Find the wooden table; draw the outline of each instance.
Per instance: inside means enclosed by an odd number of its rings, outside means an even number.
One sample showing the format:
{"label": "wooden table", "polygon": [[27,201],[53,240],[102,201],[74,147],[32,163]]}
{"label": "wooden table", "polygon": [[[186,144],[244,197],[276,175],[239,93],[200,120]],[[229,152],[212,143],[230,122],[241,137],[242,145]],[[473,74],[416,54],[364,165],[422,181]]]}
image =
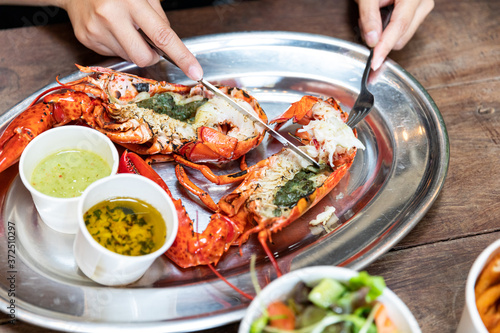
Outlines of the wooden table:
{"label": "wooden table", "polygon": [[[468,272],[477,255],[489,244],[500,237],[500,112],[500,2],[496,0],[438,0],[432,12],[404,50],[390,53],[390,57],[415,77],[429,92],[443,115],[449,135],[451,155],[447,179],[437,200],[419,224],[395,247],[366,268],[369,273],[385,276],[388,285],[408,306],[415,316],[424,332],[455,332],[464,304],[464,287]],[[357,21],[356,4],[352,1],[276,0],[255,0],[218,6],[176,11],[167,13],[173,27],[182,38],[207,34],[237,31],[262,30],[296,31],[321,34],[356,42],[358,35],[354,28]],[[89,65],[98,63],[105,59],[84,47],[74,38],[70,24],[1,30],[0,32],[0,112],[4,112],[28,95],[53,81],[56,74],[66,76],[75,70],[74,63]],[[53,332],[20,322],[15,325],[5,323],[7,316],[1,313],[0,320],[5,321],[0,327],[1,332]],[[209,332],[232,332],[238,330],[236,323]]]}

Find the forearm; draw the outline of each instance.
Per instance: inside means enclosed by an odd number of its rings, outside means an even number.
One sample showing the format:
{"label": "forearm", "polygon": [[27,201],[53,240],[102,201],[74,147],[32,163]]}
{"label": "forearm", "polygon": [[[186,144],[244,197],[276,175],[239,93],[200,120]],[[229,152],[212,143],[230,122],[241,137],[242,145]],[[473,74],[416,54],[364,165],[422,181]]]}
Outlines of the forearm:
{"label": "forearm", "polygon": [[0,5],[15,5],[36,6],[52,6],[63,7],[63,3],[67,0],[0,0]]}

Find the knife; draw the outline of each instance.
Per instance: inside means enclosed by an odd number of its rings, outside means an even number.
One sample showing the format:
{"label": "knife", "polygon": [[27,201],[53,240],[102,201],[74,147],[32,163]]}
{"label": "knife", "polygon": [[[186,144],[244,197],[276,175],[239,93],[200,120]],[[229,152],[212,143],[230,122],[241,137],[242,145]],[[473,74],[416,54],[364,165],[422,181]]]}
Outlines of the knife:
{"label": "knife", "polygon": [[[238,103],[222,92],[215,86],[210,83],[203,78],[198,81],[198,82],[214,93],[219,97],[223,99],[228,103],[234,108],[240,112],[247,116],[253,121],[258,123],[266,129],[272,137],[273,137],[277,140],[285,147],[290,148],[294,152],[311,163],[315,166],[319,168],[321,166],[315,160],[288,140],[258,117],[240,105]],[[139,28],[138,31],[149,45],[161,56],[166,60],[177,67],[179,67],[175,63],[166,53],[156,46],[148,36]]]}

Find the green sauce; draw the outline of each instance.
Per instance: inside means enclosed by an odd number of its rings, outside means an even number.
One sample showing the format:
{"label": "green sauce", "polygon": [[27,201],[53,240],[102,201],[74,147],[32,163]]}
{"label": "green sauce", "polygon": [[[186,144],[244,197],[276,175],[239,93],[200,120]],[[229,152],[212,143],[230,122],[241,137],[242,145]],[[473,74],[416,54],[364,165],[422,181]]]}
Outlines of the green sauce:
{"label": "green sauce", "polygon": [[88,186],[95,181],[111,174],[111,168],[107,162],[95,153],[89,151],[74,149],[70,149],[57,152],[43,159],[35,168],[31,177],[31,185],[40,192],[55,197],[64,198],[79,197]]}
{"label": "green sauce", "polygon": [[301,170],[290,180],[278,189],[274,200],[274,204],[278,206],[286,207],[290,207],[296,204],[299,200],[301,198],[313,193],[316,188],[314,182],[311,178],[319,173],[319,169],[311,167],[309,168],[305,168]]}
{"label": "green sauce", "polygon": [[173,118],[181,121],[190,122],[194,121],[196,114],[197,108],[204,104],[208,100],[204,99],[199,101],[195,101],[181,105],[175,103],[174,98],[170,94],[166,93],[155,94],[153,97],[141,101],[136,104],[142,108],[150,109],[157,113],[161,114],[165,114]]}
{"label": "green sauce", "polygon": [[166,227],[161,213],[151,205],[139,199],[123,197],[118,197],[103,201],[90,208],[84,215],[84,221],[89,232],[97,242],[109,250],[122,255],[135,256],[145,255],[153,252],[162,247],[165,242],[166,236]]}

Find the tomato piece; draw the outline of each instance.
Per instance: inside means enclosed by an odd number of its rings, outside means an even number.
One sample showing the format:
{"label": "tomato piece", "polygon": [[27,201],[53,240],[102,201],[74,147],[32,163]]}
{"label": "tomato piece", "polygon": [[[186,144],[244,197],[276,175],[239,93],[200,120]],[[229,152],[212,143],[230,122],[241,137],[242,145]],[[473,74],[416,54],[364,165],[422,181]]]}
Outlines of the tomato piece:
{"label": "tomato piece", "polygon": [[284,303],[279,301],[277,301],[270,304],[267,309],[268,313],[270,319],[269,326],[281,329],[288,330],[293,330],[295,327],[295,315],[293,311]]}
{"label": "tomato piece", "polygon": [[375,315],[375,321],[378,333],[395,333],[398,331],[397,328],[388,315],[387,310],[383,304],[380,304],[380,306]]}

